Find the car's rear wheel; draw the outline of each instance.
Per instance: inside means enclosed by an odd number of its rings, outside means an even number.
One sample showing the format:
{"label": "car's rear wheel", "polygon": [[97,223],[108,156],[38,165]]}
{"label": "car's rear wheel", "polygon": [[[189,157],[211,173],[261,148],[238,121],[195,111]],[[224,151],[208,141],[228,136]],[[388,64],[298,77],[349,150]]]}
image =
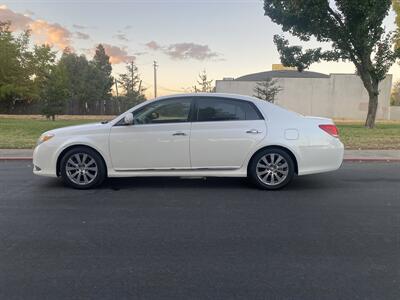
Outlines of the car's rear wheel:
{"label": "car's rear wheel", "polygon": [[277,148],[270,148],[261,151],[252,158],[249,168],[249,176],[256,185],[260,188],[270,190],[276,190],[284,187],[293,179],[295,172],[295,165],[291,156],[284,150]]}
{"label": "car's rear wheel", "polygon": [[106,168],[102,159],[96,151],[86,147],[76,147],[67,152],[62,158],[60,164],[60,173],[63,180],[68,186],[79,189],[88,189],[100,185],[104,180],[106,176]]}

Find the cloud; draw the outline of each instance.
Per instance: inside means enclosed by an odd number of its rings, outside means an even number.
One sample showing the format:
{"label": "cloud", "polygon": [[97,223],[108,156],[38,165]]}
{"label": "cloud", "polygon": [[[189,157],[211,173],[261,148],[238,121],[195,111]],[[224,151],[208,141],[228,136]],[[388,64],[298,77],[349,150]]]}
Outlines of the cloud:
{"label": "cloud", "polygon": [[110,57],[110,62],[113,64],[125,63],[133,61],[135,61],[136,57],[132,55],[128,55],[128,53],[126,49],[108,44],[102,44],[105,49],[106,54]]}
{"label": "cloud", "polygon": [[27,9],[27,11],[26,9],[24,15],[30,17],[36,14],[32,11]]}
{"label": "cloud", "polygon": [[218,53],[211,51],[208,45],[201,45],[193,43],[177,43],[169,46],[165,51],[166,54],[175,59],[188,59],[190,58],[199,60],[203,60],[218,57]]}
{"label": "cloud", "polygon": [[123,33],[119,33],[115,35],[114,36],[114,37],[122,41],[129,41],[129,39],[125,36],[127,35]]}
{"label": "cloud", "polygon": [[158,43],[154,41],[151,41],[145,44],[149,49],[154,50],[158,50],[162,48]]}
{"label": "cloud", "polygon": [[139,56],[141,56],[146,54],[149,52],[143,51],[141,52],[135,52],[134,55]]}
{"label": "cloud", "polygon": [[76,29],[81,30],[87,29],[87,26],[77,24],[73,24],[72,27]]}
{"label": "cloud", "polygon": [[48,44],[52,45],[59,48],[59,49],[63,49],[67,47],[71,47],[71,38],[72,34],[69,30],[56,23],[51,24],[43,20],[37,20],[30,24],[30,28],[32,32],[41,43]]}
{"label": "cloud", "polygon": [[12,31],[23,30],[29,29],[29,24],[33,22],[35,22],[31,18],[22,14],[16,13],[9,9],[8,9],[6,5],[1,5],[0,8],[0,20],[6,21],[10,21],[11,23],[11,29]]}
{"label": "cloud", "polygon": [[30,17],[13,11],[9,9],[3,4],[0,8],[0,20],[11,21],[11,31],[18,31],[30,29],[37,43],[42,43],[51,45],[56,47],[60,49],[64,49],[66,47],[71,47],[71,39],[70,41],[72,35],[70,31],[64,27],[56,23],[51,24],[44,20],[34,19]]}
{"label": "cloud", "polygon": [[155,51],[159,50],[173,59],[183,60],[186,59],[191,59],[202,60],[216,58],[220,56],[218,53],[212,51],[208,45],[202,45],[190,42],[183,43],[179,43],[171,44],[166,46],[162,46],[154,41],[150,41],[145,45],[150,49]]}
{"label": "cloud", "polygon": [[82,32],[77,31],[76,33],[75,31],[75,34],[76,38],[84,40],[86,40],[90,39],[90,35],[87,34]]}

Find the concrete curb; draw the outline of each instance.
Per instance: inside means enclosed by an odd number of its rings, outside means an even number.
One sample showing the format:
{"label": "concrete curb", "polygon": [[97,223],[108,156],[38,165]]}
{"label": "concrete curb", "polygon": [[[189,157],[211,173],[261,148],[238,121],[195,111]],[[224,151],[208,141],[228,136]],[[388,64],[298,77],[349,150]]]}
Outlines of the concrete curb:
{"label": "concrete curb", "polygon": [[344,161],[349,162],[400,162],[400,158],[389,158],[381,157],[383,158],[377,157],[362,157],[364,158],[358,157],[348,157],[350,158],[345,158]]}

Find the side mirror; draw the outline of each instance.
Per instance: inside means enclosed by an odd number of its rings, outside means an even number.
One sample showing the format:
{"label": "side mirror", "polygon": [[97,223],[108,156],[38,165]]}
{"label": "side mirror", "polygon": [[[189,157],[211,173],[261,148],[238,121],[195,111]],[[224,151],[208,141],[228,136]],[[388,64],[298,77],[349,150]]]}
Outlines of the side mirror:
{"label": "side mirror", "polygon": [[125,115],[124,120],[125,125],[132,125],[134,124],[134,120],[133,115],[132,113],[129,113]]}

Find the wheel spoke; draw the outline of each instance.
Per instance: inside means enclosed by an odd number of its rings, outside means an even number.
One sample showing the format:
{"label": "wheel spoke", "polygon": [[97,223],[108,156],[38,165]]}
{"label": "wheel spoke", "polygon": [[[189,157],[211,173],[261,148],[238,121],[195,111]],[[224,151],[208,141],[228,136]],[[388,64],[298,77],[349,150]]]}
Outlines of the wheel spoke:
{"label": "wheel spoke", "polygon": [[74,157],[77,163],[80,164],[81,164],[81,161],[80,154],[75,154]]}
{"label": "wheel spoke", "polygon": [[93,159],[90,159],[88,163],[85,165],[88,167],[96,163],[95,162]]}

